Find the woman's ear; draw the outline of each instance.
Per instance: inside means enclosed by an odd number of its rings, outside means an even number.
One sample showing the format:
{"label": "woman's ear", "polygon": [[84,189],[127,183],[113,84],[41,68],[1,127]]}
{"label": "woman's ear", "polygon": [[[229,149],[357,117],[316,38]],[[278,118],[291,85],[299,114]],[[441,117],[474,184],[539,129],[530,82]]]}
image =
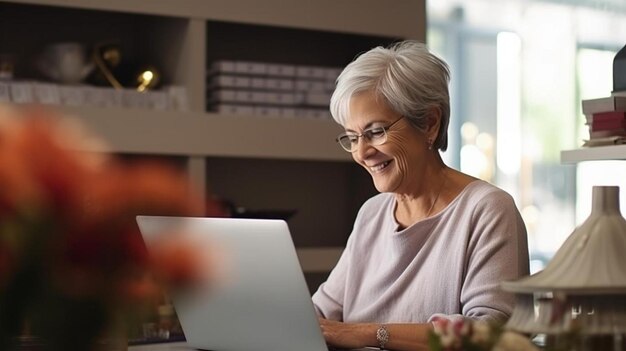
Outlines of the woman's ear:
{"label": "woman's ear", "polygon": [[441,123],[442,112],[440,107],[434,106],[429,108],[429,112],[427,118],[427,122],[425,132],[429,139],[434,142],[438,136]]}

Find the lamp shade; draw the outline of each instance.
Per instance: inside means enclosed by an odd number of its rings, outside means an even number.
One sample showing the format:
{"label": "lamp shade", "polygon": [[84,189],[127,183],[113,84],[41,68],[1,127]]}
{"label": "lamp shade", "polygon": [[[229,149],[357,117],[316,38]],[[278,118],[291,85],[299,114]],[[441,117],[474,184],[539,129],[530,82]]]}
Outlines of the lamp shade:
{"label": "lamp shade", "polygon": [[590,215],[579,227],[575,229],[543,271],[517,281],[503,283],[503,288],[508,291],[519,293],[552,292],[561,292],[573,295],[626,294],[626,220],[622,217],[619,207],[619,188],[615,186],[593,186],[592,211]]}

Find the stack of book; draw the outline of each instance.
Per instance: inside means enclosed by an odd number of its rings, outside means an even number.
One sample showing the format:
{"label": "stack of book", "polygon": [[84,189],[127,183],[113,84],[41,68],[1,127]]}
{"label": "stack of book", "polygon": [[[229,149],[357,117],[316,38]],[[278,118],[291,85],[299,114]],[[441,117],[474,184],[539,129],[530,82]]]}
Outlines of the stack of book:
{"label": "stack of book", "polygon": [[335,86],[335,81],[342,69],[337,67],[325,67],[298,65],[292,65],[257,62],[221,60],[213,62],[207,73],[207,110],[221,113],[232,114],[318,118],[330,118],[329,107],[330,98]]}
{"label": "stack of book", "polygon": [[612,96],[603,98],[584,100],[582,102],[582,108],[589,130],[589,140],[585,141],[584,146],[594,146],[618,144],[626,144],[626,95],[621,95],[613,94]]}
{"label": "stack of book", "polygon": [[7,80],[0,80],[0,103],[57,105],[70,106],[117,107],[159,110],[166,110],[187,111],[189,106],[186,88],[179,86],[170,86],[157,90],[152,90],[140,92],[132,88],[117,89],[110,87],[104,87],[85,85],[66,85],[46,82],[21,80],[17,81]]}

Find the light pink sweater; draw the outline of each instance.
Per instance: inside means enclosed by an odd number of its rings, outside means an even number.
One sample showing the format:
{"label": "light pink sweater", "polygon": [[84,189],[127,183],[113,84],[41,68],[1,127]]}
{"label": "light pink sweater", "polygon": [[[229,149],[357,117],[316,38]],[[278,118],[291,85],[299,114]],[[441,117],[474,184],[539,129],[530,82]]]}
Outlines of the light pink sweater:
{"label": "light pink sweater", "polygon": [[345,322],[414,323],[428,322],[435,315],[461,315],[472,318],[503,321],[509,317],[514,303],[513,296],[502,291],[498,285],[503,281],[516,279],[529,273],[529,259],[525,226],[512,198],[505,192],[484,181],[473,181],[442,212],[400,231],[393,215],[395,196],[389,193],[378,194],[367,201],[359,211],[353,230],[341,258],[327,280],[312,297],[319,316]]}

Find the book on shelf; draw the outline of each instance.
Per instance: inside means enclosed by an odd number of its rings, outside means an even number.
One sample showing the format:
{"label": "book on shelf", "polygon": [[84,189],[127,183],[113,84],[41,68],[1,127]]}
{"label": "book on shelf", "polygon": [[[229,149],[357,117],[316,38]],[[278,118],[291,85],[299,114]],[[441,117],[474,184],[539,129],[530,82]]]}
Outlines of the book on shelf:
{"label": "book on shelf", "polygon": [[617,129],[599,130],[591,130],[589,131],[590,139],[594,139],[611,137],[620,136],[626,137],[626,128],[615,128]]}
{"label": "book on shelf", "polygon": [[626,120],[593,120],[589,127],[590,131],[602,131],[611,130],[622,129],[626,128]]}
{"label": "book on shelf", "polygon": [[598,113],[614,111],[626,111],[626,96],[615,95],[613,96],[601,98],[582,100],[582,110],[583,114],[588,115],[593,115],[594,113]]}
{"label": "book on shelf", "polygon": [[596,121],[607,121],[626,120],[626,111],[609,111],[607,112],[600,112],[591,114],[585,116],[587,124],[591,124]]}
{"label": "book on shelf", "polygon": [[583,146],[586,147],[607,146],[610,145],[619,145],[626,144],[626,136],[610,136],[608,137],[597,138],[586,140],[584,140]]}

